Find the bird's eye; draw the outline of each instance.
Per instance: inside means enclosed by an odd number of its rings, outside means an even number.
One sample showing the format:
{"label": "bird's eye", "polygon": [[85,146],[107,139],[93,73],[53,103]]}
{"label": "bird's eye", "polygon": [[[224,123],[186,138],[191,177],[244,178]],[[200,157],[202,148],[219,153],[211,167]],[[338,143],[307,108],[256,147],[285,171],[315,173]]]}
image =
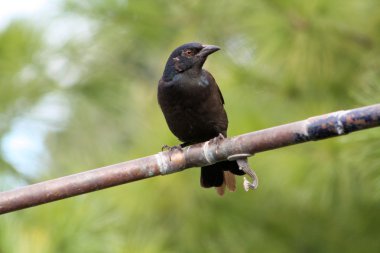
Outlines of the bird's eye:
{"label": "bird's eye", "polygon": [[186,49],[184,53],[188,56],[192,56],[193,55],[193,51],[189,49],[187,49],[187,51]]}

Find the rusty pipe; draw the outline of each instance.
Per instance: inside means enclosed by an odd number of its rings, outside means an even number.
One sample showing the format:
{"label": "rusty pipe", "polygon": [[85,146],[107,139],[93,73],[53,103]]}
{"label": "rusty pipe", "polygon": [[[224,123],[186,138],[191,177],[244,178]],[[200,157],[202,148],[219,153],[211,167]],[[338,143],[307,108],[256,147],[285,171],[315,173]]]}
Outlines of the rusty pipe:
{"label": "rusty pipe", "polygon": [[380,104],[349,110],[340,111],[309,118],[304,120],[249,133],[215,142],[207,142],[191,145],[181,150],[167,151],[142,158],[83,172],[39,183],[0,193],[0,214],[6,213],[90,192],[151,177],[159,175],[164,175],[181,171],[188,168],[204,166],[224,160],[235,155],[244,154],[252,155],[256,153],[310,141],[315,141],[346,134],[356,131],[380,125]]}

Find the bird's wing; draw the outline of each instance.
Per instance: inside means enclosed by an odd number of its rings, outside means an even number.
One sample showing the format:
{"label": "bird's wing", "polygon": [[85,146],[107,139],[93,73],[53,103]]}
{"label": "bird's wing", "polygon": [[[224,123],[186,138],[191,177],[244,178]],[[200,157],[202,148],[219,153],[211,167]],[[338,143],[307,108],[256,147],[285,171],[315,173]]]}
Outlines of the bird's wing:
{"label": "bird's wing", "polygon": [[221,101],[223,105],[225,104],[223,96],[217,84],[217,89],[220,96]]}
{"label": "bird's wing", "polygon": [[225,104],[224,99],[219,87],[214,78],[207,70],[204,70],[204,71],[207,75],[207,79],[208,79],[210,83],[215,84],[217,90],[222,104],[224,105]]}

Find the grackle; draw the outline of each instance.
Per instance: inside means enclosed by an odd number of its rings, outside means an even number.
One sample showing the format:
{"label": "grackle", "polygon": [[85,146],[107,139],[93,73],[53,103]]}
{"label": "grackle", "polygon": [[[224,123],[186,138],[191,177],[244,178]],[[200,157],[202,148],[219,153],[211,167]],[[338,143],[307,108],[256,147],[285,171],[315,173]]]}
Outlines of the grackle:
{"label": "grackle", "polygon": [[[221,92],[213,76],[206,70],[202,68],[208,56],[221,49],[213,45],[205,45],[193,42],[185,44],[175,49],[168,58],[162,77],[159,82],[158,87],[158,101],[167,123],[171,131],[179,140],[185,142],[181,146],[185,146],[190,144],[207,141],[215,137],[220,138],[226,137],[228,123],[228,119],[224,107],[224,100]],[[241,175],[246,174],[239,167],[236,161],[223,161],[212,165],[206,166],[201,168],[201,176],[200,180],[201,186],[206,188],[215,187],[220,195],[224,194],[225,185],[231,191],[235,191],[235,179],[234,175]]]}

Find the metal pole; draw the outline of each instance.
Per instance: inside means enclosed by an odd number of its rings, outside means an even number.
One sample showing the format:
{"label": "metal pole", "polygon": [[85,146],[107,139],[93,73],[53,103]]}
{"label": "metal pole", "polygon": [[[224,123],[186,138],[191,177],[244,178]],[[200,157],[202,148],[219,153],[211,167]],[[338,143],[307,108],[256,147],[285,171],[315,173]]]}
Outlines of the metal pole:
{"label": "metal pole", "polygon": [[0,214],[6,213],[70,197],[98,190],[155,176],[177,172],[192,167],[197,167],[215,163],[219,161],[225,160],[229,157],[240,154],[248,154],[252,155],[256,153],[309,141],[315,141],[341,135],[368,128],[380,126],[380,103],[370,106],[349,110],[336,112],[314,117],[304,120],[245,134],[215,142],[210,141],[189,146],[180,150],[167,151],[142,158],[67,176],[0,193]]}

